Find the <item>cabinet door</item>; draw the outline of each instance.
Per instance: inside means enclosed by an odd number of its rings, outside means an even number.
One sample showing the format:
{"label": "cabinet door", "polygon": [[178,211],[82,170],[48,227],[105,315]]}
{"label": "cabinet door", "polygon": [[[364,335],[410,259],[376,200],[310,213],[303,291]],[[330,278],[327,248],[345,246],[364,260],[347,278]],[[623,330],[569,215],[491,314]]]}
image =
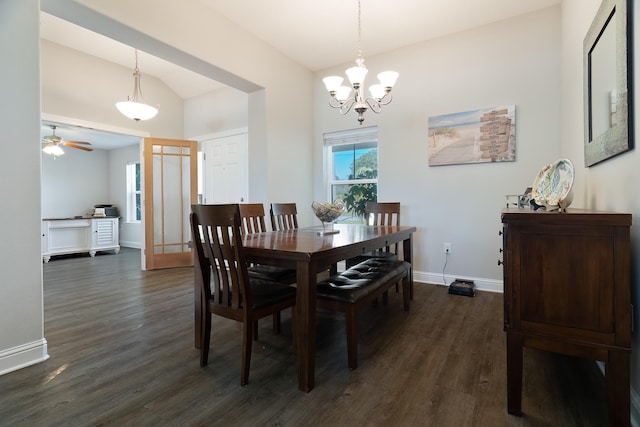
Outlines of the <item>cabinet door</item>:
{"label": "cabinet door", "polygon": [[118,245],[118,239],[117,218],[105,218],[103,219],[93,219],[92,247],[96,249],[101,248],[113,247]]}
{"label": "cabinet door", "polygon": [[536,330],[563,336],[575,335],[581,338],[602,341],[610,344],[615,330],[614,324],[615,290],[616,277],[614,268],[615,260],[614,240],[609,227],[582,227],[576,226],[548,227],[541,226],[522,230],[519,279],[521,286],[521,321],[537,325]]}

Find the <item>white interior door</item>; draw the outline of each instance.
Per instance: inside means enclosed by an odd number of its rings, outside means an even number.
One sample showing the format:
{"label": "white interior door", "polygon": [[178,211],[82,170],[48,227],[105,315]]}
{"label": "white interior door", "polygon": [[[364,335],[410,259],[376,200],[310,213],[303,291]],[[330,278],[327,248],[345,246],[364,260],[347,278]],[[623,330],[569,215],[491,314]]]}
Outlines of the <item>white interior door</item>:
{"label": "white interior door", "polygon": [[204,203],[209,204],[234,203],[244,203],[248,201],[248,162],[247,147],[248,143],[247,132],[231,135],[223,136],[202,141],[201,147],[205,154],[204,161]]}

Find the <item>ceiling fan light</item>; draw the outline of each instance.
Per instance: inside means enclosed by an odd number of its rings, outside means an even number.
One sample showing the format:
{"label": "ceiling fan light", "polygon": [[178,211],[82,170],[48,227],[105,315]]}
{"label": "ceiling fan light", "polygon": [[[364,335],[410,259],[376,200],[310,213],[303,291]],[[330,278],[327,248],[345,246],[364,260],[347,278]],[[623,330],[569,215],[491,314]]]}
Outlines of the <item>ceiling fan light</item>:
{"label": "ceiling fan light", "polygon": [[44,147],[43,146],[43,151],[47,154],[52,155],[55,157],[65,154],[61,147],[56,144],[49,144]]}
{"label": "ceiling fan light", "polygon": [[117,109],[125,116],[136,121],[145,120],[151,119],[157,115],[158,109],[152,106],[142,103],[130,101],[122,101],[115,104]]}

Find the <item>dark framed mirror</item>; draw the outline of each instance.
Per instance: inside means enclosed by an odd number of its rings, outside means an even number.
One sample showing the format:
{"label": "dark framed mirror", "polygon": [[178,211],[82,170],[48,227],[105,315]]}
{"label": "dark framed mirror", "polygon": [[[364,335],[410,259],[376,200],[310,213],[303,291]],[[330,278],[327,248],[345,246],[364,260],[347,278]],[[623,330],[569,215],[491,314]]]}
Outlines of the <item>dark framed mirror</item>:
{"label": "dark framed mirror", "polygon": [[632,0],[603,0],[584,41],[585,161],[585,166],[589,167],[633,148],[632,47]]}

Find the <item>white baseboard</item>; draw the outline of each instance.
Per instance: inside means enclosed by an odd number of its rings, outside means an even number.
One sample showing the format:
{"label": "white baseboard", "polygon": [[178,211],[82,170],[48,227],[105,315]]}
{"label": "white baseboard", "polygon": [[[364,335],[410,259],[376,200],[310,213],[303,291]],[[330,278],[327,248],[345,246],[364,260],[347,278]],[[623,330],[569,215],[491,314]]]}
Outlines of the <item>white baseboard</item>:
{"label": "white baseboard", "polygon": [[6,350],[0,351],[0,375],[2,375],[29,366],[46,361],[49,357],[47,350],[47,341],[43,337],[43,339],[11,348]]}
{"label": "white baseboard", "polygon": [[472,280],[474,283],[477,290],[502,293],[503,291],[503,280],[497,280],[473,277],[457,275],[444,275],[436,273],[413,271],[413,277],[415,281],[420,282],[448,286],[456,279]]}
{"label": "white baseboard", "polygon": [[119,243],[121,247],[125,247],[137,249],[141,249],[141,244],[140,242],[130,241],[122,241],[122,239]]}

